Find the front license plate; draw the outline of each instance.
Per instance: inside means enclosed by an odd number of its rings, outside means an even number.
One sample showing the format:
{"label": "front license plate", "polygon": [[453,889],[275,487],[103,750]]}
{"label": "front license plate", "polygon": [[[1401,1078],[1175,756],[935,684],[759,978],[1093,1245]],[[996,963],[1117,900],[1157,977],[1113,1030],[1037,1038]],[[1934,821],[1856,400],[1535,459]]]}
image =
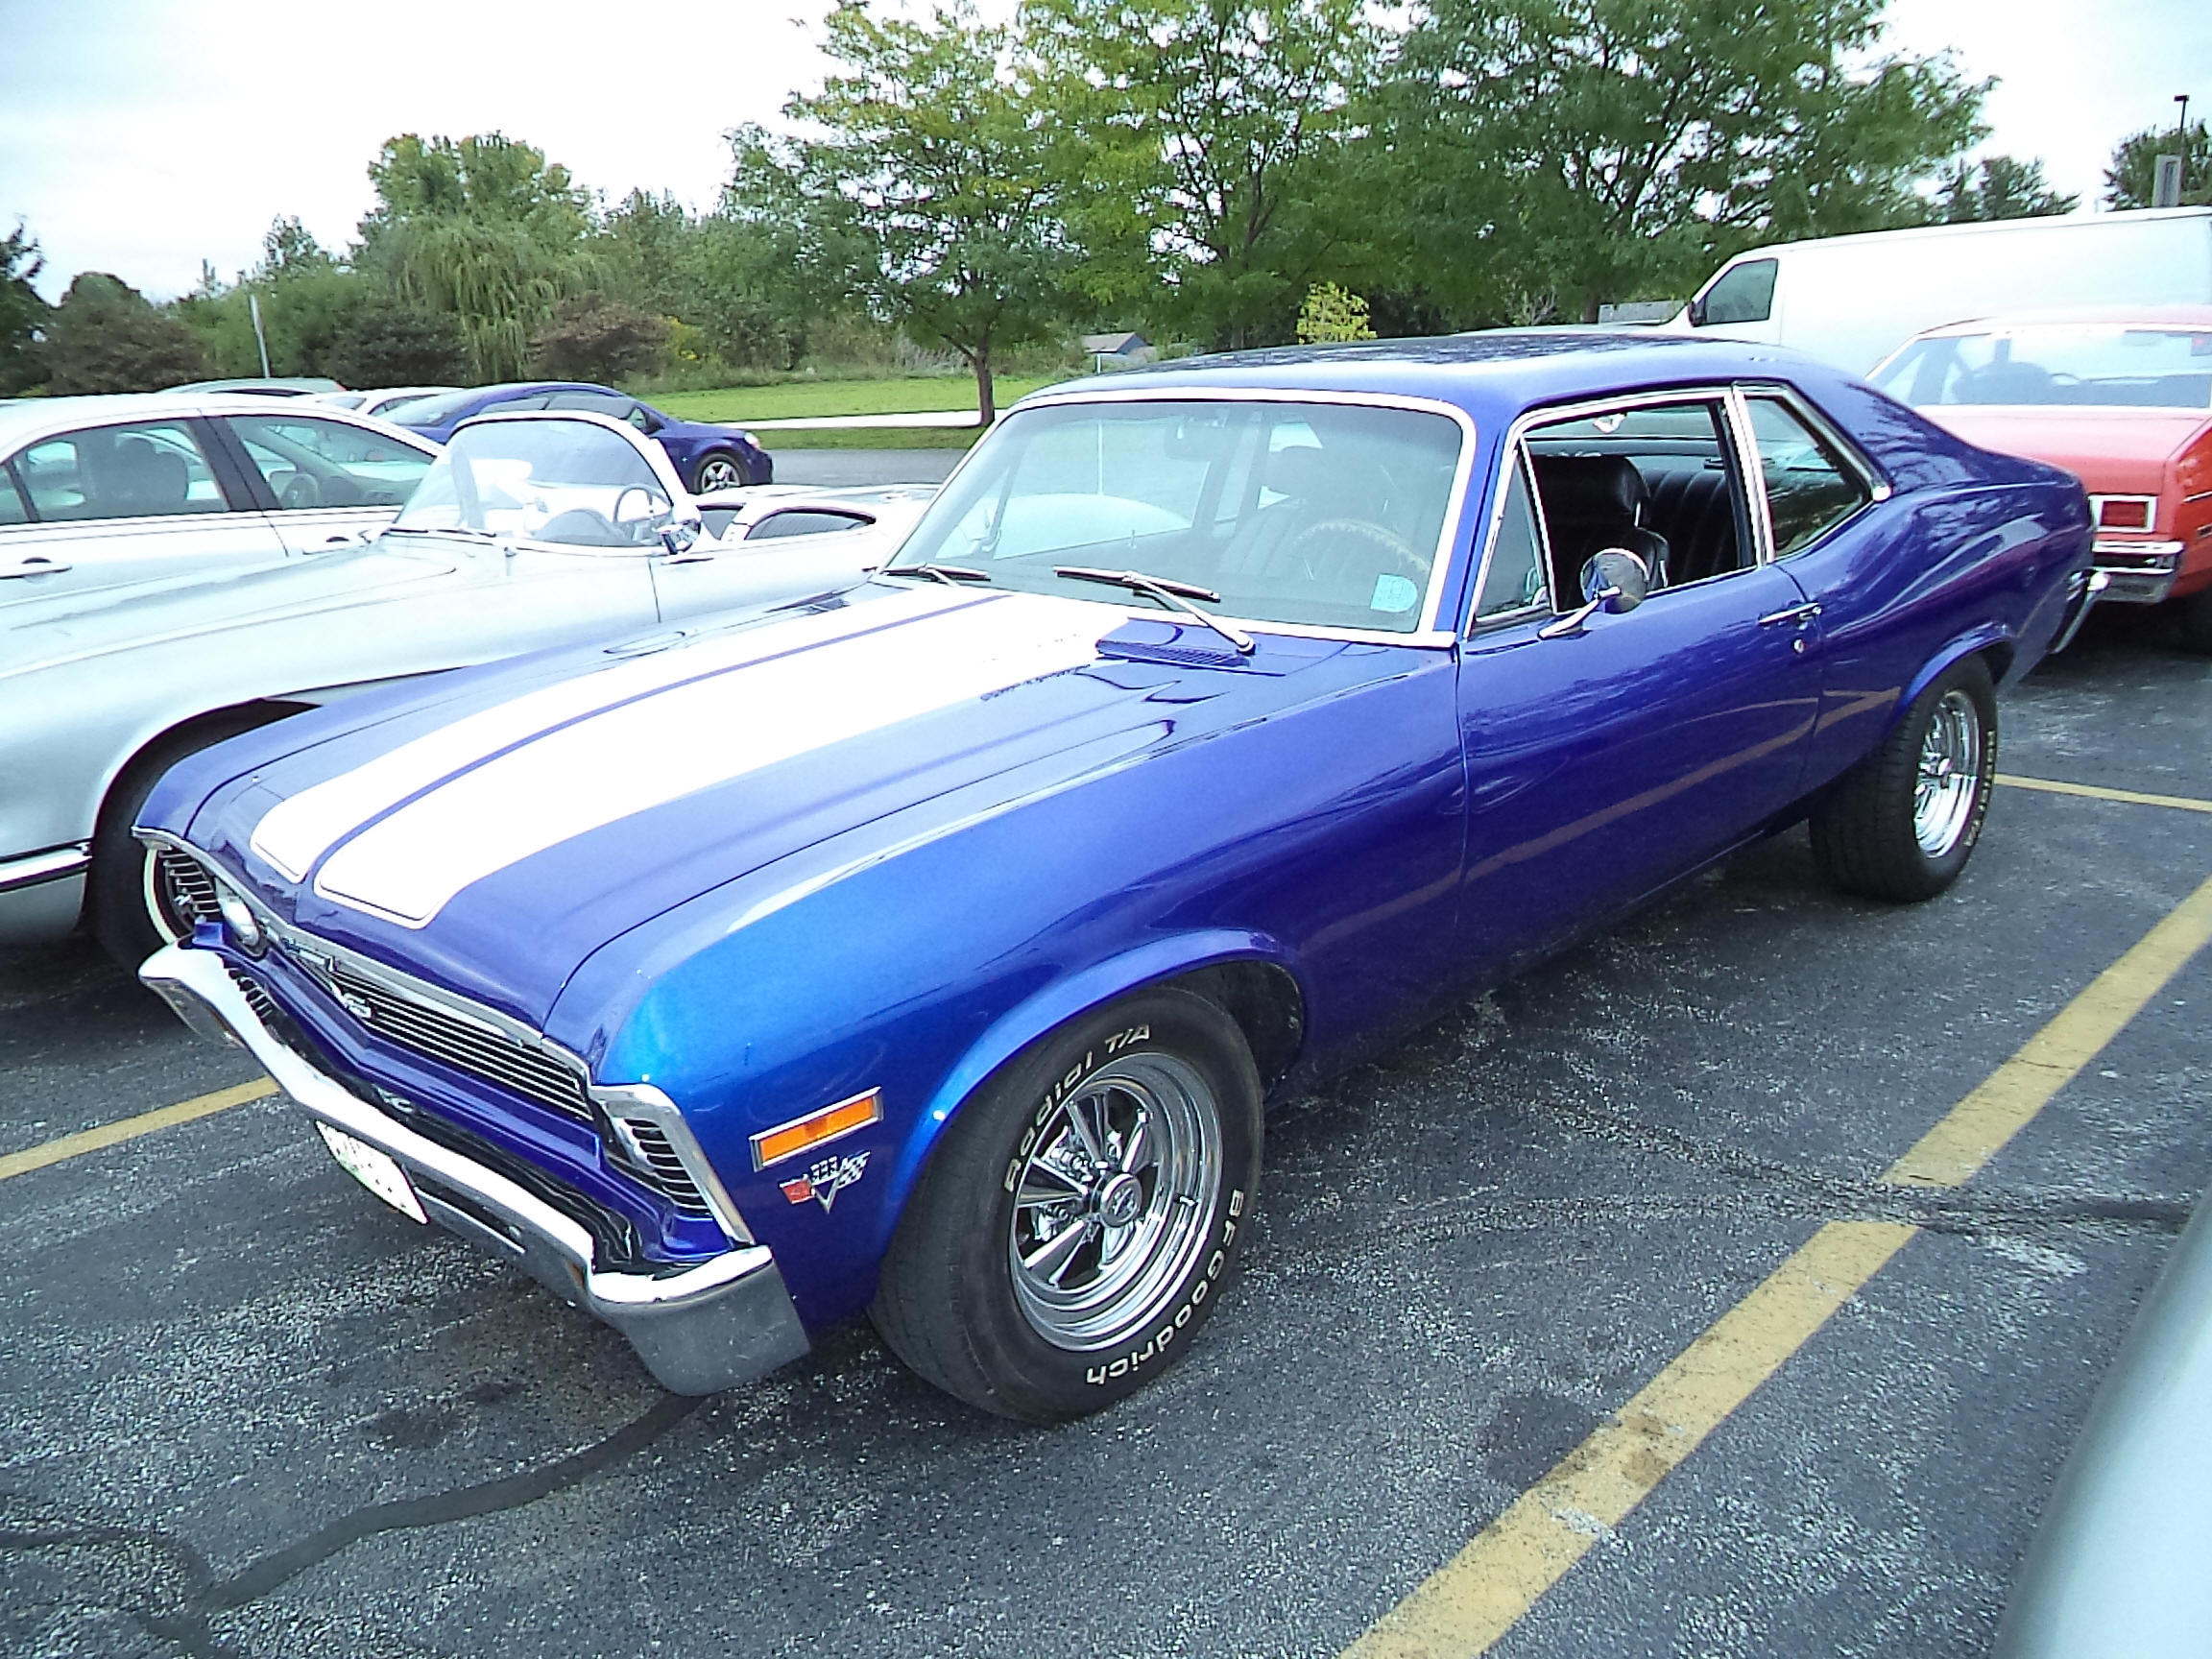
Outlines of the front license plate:
{"label": "front license plate", "polygon": [[426,1224],[428,1218],[403,1168],[386,1153],[317,1120],[316,1127],[339,1165],[356,1179],[369,1191],[413,1220]]}

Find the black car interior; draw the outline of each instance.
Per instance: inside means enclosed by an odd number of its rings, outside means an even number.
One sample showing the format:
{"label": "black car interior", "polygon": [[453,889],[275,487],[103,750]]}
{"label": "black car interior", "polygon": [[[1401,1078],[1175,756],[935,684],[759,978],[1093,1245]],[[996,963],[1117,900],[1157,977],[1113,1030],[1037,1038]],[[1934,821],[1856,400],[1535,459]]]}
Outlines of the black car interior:
{"label": "black car interior", "polygon": [[1637,554],[1647,565],[1652,592],[1747,567],[1751,543],[1734,453],[1717,405],[1690,404],[1540,427],[1529,435],[1527,446],[1550,545],[1554,603],[1565,610],[1579,602],[1581,566],[1598,552],[1616,547]]}

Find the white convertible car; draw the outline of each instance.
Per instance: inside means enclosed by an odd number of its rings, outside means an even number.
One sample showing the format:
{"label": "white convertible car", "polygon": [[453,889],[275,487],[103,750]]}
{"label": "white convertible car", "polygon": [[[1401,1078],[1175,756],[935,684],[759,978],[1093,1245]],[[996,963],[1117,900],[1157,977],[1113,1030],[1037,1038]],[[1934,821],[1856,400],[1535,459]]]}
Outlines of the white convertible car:
{"label": "white convertible car", "polygon": [[[0,508],[12,499],[20,523],[0,525],[0,945],[36,944],[88,924],[115,955],[132,964],[182,931],[180,899],[129,830],[153,780],[184,755],[235,733],[378,685],[553,645],[666,633],[710,613],[788,602],[847,586],[892,552],[934,492],[926,487],[836,492],[763,489],[692,499],[658,446],[623,423],[582,413],[514,414],[468,422],[434,463],[422,445],[394,439],[389,462],[335,463],[366,496],[374,466],[412,466],[390,503],[332,502],[349,487],[323,476],[303,441],[279,446],[273,432],[235,437],[249,458],[260,443],[289,469],[253,459],[267,492],[297,506],[237,510],[239,451],[212,415],[177,413],[141,398],[132,430],[55,444],[16,443],[11,430],[52,409],[0,404]],[[169,514],[94,520],[94,512],[158,489]],[[295,421],[293,410],[221,414],[232,427]],[[377,424],[322,411],[296,419],[374,433]]]}

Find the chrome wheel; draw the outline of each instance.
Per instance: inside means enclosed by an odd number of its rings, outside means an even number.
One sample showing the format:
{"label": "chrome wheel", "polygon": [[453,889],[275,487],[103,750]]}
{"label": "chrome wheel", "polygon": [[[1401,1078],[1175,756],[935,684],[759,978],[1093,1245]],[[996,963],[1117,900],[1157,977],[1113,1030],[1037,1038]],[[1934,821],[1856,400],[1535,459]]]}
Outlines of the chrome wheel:
{"label": "chrome wheel", "polygon": [[1222,1137],[1219,1103],[1200,1071],[1169,1054],[1148,1053],[1110,1060],[1051,1112],[1019,1168],[1007,1251],[1017,1303],[1032,1330],[1057,1348],[1087,1351],[1106,1347],[1141,1333],[1164,1309],[1211,1237],[1221,1181]]}
{"label": "chrome wheel", "polygon": [[1983,732],[1979,709],[1964,689],[1948,690],[1934,711],[1920,749],[1912,814],[1913,833],[1922,852],[1934,859],[1951,853],[1970,826],[1982,784]]}
{"label": "chrome wheel", "polygon": [[694,494],[702,494],[742,486],[747,482],[733,459],[723,455],[711,455],[701,463],[694,487]]}

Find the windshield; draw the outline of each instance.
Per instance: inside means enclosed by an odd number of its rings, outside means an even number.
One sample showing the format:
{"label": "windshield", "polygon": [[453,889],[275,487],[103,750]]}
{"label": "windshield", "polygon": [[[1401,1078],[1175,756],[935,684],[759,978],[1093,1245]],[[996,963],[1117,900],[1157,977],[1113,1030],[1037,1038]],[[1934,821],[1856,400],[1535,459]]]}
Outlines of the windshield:
{"label": "windshield", "polygon": [[463,428],[431,467],[393,526],[399,531],[477,531],[565,545],[627,547],[654,544],[672,515],[671,501],[648,462],[622,434],[587,421],[536,418],[483,422]]}
{"label": "windshield", "polygon": [[1873,374],[1873,384],[1912,405],[2068,405],[2212,408],[2212,330],[2115,325],[2030,325],[1912,342]]}
{"label": "windshield", "polygon": [[[1050,405],[1015,411],[928,511],[889,568],[934,564],[984,571],[997,586],[1094,599],[1108,597],[1096,585],[1057,577],[1056,565],[1130,569],[1218,593],[1209,609],[1257,621],[1416,632],[1450,506],[1461,443],[1460,427],[1442,414],[1319,402],[1165,400]],[[1114,594],[1109,603],[1153,604],[1136,594]]]}

